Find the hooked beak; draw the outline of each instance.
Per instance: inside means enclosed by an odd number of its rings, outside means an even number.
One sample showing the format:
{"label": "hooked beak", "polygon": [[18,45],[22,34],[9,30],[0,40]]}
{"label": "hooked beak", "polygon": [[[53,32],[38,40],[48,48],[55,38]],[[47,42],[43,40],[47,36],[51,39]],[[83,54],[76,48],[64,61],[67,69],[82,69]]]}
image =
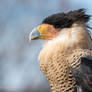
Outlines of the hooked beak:
{"label": "hooked beak", "polygon": [[41,38],[41,35],[38,29],[36,28],[34,28],[30,34],[29,37],[29,41],[37,38]]}

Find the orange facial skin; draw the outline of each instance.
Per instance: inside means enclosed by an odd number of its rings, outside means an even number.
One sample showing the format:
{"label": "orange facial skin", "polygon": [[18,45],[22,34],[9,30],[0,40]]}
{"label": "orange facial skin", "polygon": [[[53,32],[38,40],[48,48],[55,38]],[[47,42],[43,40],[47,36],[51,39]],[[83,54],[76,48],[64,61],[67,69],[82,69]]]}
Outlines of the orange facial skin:
{"label": "orange facial skin", "polygon": [[41,35],[41,39],[51,40],[51,39],[55,38],[58,34],[59,33],[58,29],[56,29],[52,26],[54,25],[46,24],[42,24],[37,27],[37,28],[39,31]]}

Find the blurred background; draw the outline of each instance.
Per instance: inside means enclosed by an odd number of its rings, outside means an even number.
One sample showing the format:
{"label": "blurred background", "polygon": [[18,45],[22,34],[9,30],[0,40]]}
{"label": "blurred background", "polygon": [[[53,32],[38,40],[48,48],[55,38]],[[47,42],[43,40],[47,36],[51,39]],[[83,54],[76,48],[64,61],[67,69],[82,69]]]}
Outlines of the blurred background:
{"label": "blurred background", "polygon": [[[36,40],[29,43],[28,38],[30,31],[35,27],[41,23],[41,22],[45,17],[55,13],[62,12],[66,12],[70,10],[74,10],[76,9],[83,8],[87,9],[87,13],[91,15],[92,15],[92,0],[0,0],[0,92],[51,92],[47,81],[44,75],[40,71],[39,63],[38,60],[38,56],[40,51],[42,47],[42,44],[40,40]],[[89,24],[92,28],[92,18],[89,23]]]}

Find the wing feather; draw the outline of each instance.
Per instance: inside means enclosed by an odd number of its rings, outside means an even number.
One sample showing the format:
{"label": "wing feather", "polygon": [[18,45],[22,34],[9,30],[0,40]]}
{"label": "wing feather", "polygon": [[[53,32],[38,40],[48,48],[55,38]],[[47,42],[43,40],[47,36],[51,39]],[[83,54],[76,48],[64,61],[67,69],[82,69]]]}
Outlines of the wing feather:
{"label": "wing feather", "polygon": [[91,60],[92,57],[92,56],[91,56],[90,60],[88,57],[81,57],[80,60],[81,61],[80,65],[76,70],[76,68],[72,70],[75,78],[76,80],[76,82],[78,86],[78,88],[81,88],[82,90],[82,92],[92,92],[92,58]]}

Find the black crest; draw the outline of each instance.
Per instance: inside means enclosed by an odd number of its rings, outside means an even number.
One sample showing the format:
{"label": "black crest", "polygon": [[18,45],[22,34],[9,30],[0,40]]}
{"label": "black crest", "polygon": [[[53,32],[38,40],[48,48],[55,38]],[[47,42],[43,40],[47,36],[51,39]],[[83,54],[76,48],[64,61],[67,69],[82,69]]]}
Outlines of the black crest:
{"label": "black crest", "polygon": [[77,10],[71,11],[67,13],[62,13],[54,14],[44,19],[42,23],[49,24],[53,25],[55,28],[66,28],[71,27],[73,23],[85,23],[89,21],[90,17],[90,15],[85,14],[85,9],[79,9]]}

